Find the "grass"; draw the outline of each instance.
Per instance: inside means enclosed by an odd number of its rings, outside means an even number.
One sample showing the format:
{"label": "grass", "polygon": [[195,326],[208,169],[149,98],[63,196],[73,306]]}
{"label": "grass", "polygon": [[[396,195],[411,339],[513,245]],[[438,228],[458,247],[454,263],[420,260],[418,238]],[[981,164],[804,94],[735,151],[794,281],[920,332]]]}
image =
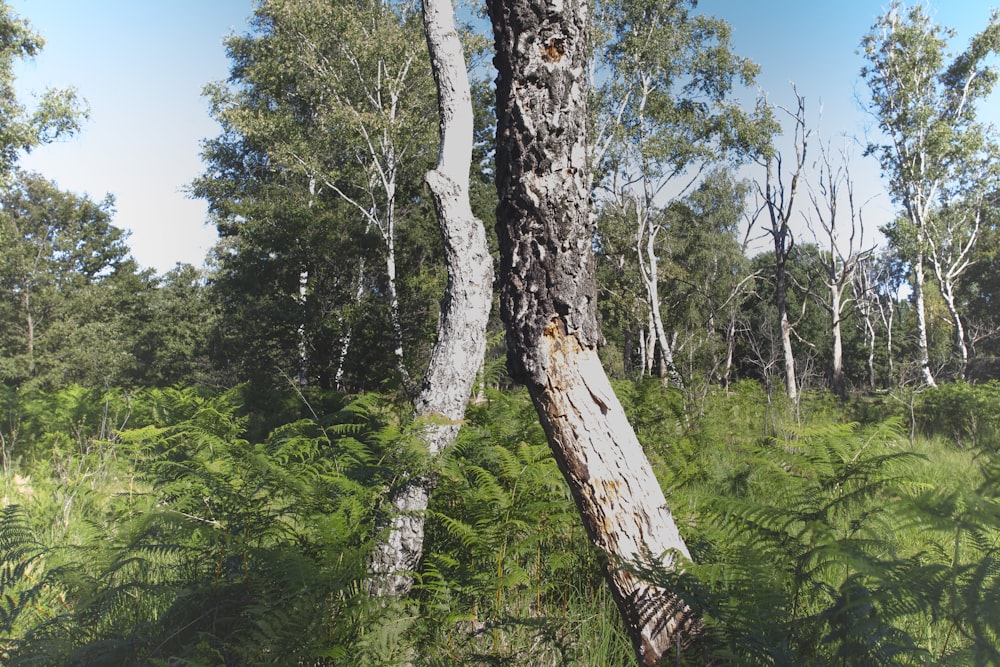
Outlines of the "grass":
{"label": "grass", "polygon": [[[403,414],[371,396],[316,423],[310,416],[281,425],[259,443],[245,440],[245,424],[267,418],[242,415],[234,397],[181,389],[132,395],[128,429],[109,429],[102,408],[119,399],[76,390],[37,398],[41,405],[22,406],[16,451],[0,484],[6,510],[0,532],[7,565],[0,586],[0,649],[7,664],[43,664],[242,664],[284,664],[375,665],[631,665],[635,660],[613,601],[603,584],[600,559],[588,544],[528,402],[522,393],[497,392],[471,410],[459,441],[439,463],[420,582],[411,599],[385,607],[368,599],[361,582],[380,495],[399,467],[412,464]],[[709,394],[697,407],[686,405],[682,395],[648,384],[619,387],[696,560],[681,580],[653,573],[697,599],[709,623],[708,645],[685,657],[698,664],[708,652],[737,664],[988,664],[993,655],[1000,612],[995,571],[1000,525],[992,451],[960,447],[939,433],[910,440],[901,420],[852,425],[849,412],[825,397],[807,397],[793,412],[749,383]]]}

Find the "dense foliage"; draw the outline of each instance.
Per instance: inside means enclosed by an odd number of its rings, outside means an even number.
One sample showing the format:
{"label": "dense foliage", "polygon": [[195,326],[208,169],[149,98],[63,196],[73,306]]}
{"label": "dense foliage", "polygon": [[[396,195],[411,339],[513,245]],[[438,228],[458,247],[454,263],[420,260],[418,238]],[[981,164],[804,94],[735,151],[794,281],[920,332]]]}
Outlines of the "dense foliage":
{"label": "dense foliage", "polygon": [[[101,392],[72,387],[59,391],[4,396],[4,449],[0,645],[5,664],[102,665],[127,664],[451,664],[626,665],[633,659],[599,569],[527,398],[520,392],[488,391],[483,402],[471,408],[459,441],[439,462],[422,461],[408,414],[375,393],[347,402],[337,395],[314,395],[297,406],[301,416],[249,441],[241,389],[218,393],[187,389]],[[913,405],[919,436],[907,437],[909,405],[841,407],[819,395],[803,398],[797,419],[750,381],[692,404],[654,380],[618,386],[692,546],[696,561],[676,581],[700,606],[710,625],[703,648],[684,655],[696,665],[705,654],[727,664],[985,664],[998,661],[997,493],[996,434],[958,449],[945,416],[964,400],[950,395],[920,396]],[[364,593],[364,557],[388,491],[413,466],[431,466],[440,479],[430,512],[426,552],[413,598],[383,607]],[[995,401],[995,386],[958,391],[968,400]],[[864,409],[880,421],[848,421]]]}
{"label": "dense foliage", "polygon": [[[82,108],[71,90],[51,92],[29,111],[13,95],[11,62],[36,53],[42,41],[0,1],[0,537],[0,663],[14,665],[628,665],[635,659],[592,549],[529,401],[504,375],[501,336],[495,334],[457,442],[433,460],[425,454],[410,400],[434,340],[445,273],[423,174],[435,155],[433,87],[416,9],[411,3],[268,0],[256,4],[250,32],[228,39],[232,76],[207,91],[221,134],[205,143],[206,172],[192,187],[207,202],[221,239],[204,271],[184,264],[161,276],[140,268],[128,254],[126,233],[113,225],[114,198],[94,201],[16,167],[21,152],[76,130]],[[886,247],[853,255],[816,238],[790,243],[784,257],[799,397],[785,394],[774,252],[747,255],[763,188],[736,176],[733,165],[754,155],[774,158],[772,108],[744,111],[731,99],[757,68],[730,52],[728,25],[697,12],[696,3],[599,2],[594,65],[609,73],[595,108],[597,255],[605,361],[693,555],[681,574],[645,571],[691,601],[707,622],[700,645],[678,657],[678,664],[793,665],[1000,665],[1000,392],[997,233],[994,136],[963,106],[962,145],[951,146],[953,126],[934,115],[948,197],[926,202],[926,219],[901,216],[886,228]],[[372,600],[367,585],[369,557],[396,491],[413,478],[436,479],[414,593],[401,599]],[[944,70],[945,31],[925,11],[893,3],[862,44],[874,68],[901,42],[920,43],[943,91],[974,69],[976,100],[995,82],[996,19]],[[492,99],[479,82],[473,205],[484,220],[492,216]],[[834,387],[829,268],[841,277],[843,376]],[[816,208],[839,166],[801,174]],[[944,253],[971,236],[961,270],[947,275]],[[903,210],[914,193],[900,172],[891,184]],[[964,174],[958,155],[969,146],[978,171]],[[947,110],[953,99],[941,91],[925,103]],[[888,145],[872,145],[885,167],[893,165]],[[639,42],[634,27],[647,24],[655,41]],[[689,184],[675,197],[659,196],[680,179]],[[886,135],[909,131],[885,116]],[[926,268],[919,299],[908,288]],[[470,54],[483,43],[467,26]],[[941,384],[922,382],[924,366]]]}

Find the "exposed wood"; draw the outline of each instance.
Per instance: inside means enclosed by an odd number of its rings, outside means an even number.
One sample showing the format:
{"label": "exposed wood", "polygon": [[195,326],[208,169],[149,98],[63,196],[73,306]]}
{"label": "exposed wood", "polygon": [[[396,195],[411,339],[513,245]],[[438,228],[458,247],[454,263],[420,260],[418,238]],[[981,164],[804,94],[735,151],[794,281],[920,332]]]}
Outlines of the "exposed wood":
{"label": "exposed wood", "polygon": [[586,107],[587,1],[491,0],[488,4],[496,40],[497,92],[497,185],[499,197],[497,228],[501,253],[501,313],[507,326],[508,366],[514,379],[526,383],[556,459],[570,487],[591,540],[606,556],[606,578],[632,639],[640,664],[653,665],[691,639],[701,624],[688,605],[671,591],[642,579],[629,567],[655,564],[669,571],[676,567],[678,557],[690,557],[650,465],[599,362],[597,351],[601,338],[597,323],[593,249],[594,222],[590,214]]}

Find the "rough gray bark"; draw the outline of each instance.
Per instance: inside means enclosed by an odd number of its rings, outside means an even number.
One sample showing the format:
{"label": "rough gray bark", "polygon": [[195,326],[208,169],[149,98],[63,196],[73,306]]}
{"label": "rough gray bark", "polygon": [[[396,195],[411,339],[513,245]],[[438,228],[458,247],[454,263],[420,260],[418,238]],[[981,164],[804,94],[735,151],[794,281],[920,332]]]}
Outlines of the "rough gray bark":
{"label": "rough gray bark", "polygon": [[497,229],[501,252],[501,310],[507,327],[508,367],[513,376],[527,386],[556,459],[568,483],[591,540],[606,555],[606,578],[629,632],[641,665],[654,665],[680,644],[687,643],[701,625],[689,606],[673,592],[640,578],[630,566],[653,562],[668,570],[675,569],[678,556],[689,557],[655,476],[597,357],[597,347],[601,338],[597,323],[593,251],[594,224],[589,212],[589,184],[586,121],[587,0],[489,0],[488,5],[496,39],[497,93],[497,185],[499,196]]}
{"label": "rough gray bark", "polygon": [[[441,136],[438,165],[425,176],[434,198],[448,272],[448,281],[437,338],[421,391],[415,402],[415,417],[424,422],[421,436],[432,456],[455,441],[477,373],[482,364],[486,345],[485,334],[491,302],[493,269],[483,225],[472,213],[468,196],[473,130],[472,104],[463,51],[455,26],[451,0],[423,0],[425,31],[438,90]],[[419,478],[410,480],[393,499],[394,511],[383,540],[376,545],[372,562],[372,589],[379,594],[400,595],[408,591],[423,548],[424,518],[433,479]]]}

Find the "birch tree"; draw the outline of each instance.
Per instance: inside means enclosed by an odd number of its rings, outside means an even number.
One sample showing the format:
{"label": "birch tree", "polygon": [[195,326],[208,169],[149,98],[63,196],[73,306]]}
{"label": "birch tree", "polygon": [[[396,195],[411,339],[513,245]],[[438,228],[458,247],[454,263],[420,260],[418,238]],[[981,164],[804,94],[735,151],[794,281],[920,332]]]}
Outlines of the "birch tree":
{"label": "birch tree", "polygon": [[780,152],[768,152],[758,159],[765,172],[764,184],[757,182],[758,194],[761,202],[760,209],[767,222],[766,233],[772,237],[774,252],[774,300],[779,326],[786,391],[789,398],[794,401],[798,398],[798,388],[792,339],[794,324],[789,314],[788,302],[789,274],[787,263],[795,246],[795,239],[790,224],[792,220],[805,173],[807,150],[811,133],[806,127],[804,98],[795,91],[797,106],[794,111],[785,110],[791,120],[794,145],[794,160],[788,170]]}
{"label": "birch tree", "polygon": [[605,558],[605,574],[641,664],[654,665],[695,633],[700,623],[688,605],[673,592],[641,577],[635,567],[650,562],[673,571],[689,554],[646,457],[596,355],[600,337],[596,317],[596,291],[593,254],[594,224],[589,208],[590,183],[587,132],[587,3],[582,0],[489,0],[488,5],[496,42],[497,90],[497,226],[501,255],[501,313],[507,328],[508,366],[513,377],[526,384],[556,459],[568,483],[589,536]]}
{"label": "birch tree", "polygon": [[[493,267],[482,222],[473,215],[469,200],[469,178],[472,158],[473,109],[462,44],[456,29],[451,0],[423,0],[423,12],[425,31],[437,88],[441,138],[437,166],[426,174],[426,181],[433,194],[448,268],[448,282],[436,341],[415,408],[415,416],[423,422],[421,436],[430,455],[436,455],[456,439],[478,369],[482,366],[486,345],[486,328],[492,301]],[[372,563],[374,589],[380,593],[398,595],[408,591],[422,551],[425,513],[434,479],[416,478],[409,480],[394,496],[395,511],[386,535],[376,545]]]}
{"label": "birch tree", "polygon": [[662,212],[672,200],[686,195],[696,184],[704,167],[738,157],[755,144],[766,141],[770,127],[767,117],[745,113],[727,97],[736,86],[752,86],[758,67],[731,52],[729,25],[719,19],[692,11],[696,3],[689,0],[667,3],[650,0],[603,0],[595,4],[598,11],[597,32],[609,38],[595,52],[592,75],[601,82],[594,93],[596,135],[592,155],[603,207],[614,209],[614,216],[631,220],[632,235],[648,320],[648,340],[643,349],[648,373],[659,349],[660,375],[679,385],[681,381],[674,358],[674,345],[663,319],[661,300],[661,258],[670,242],[664,230]]}
{"label": "birch tree", "polygon": [[959,307],[958,290],[960,280],[975,259],[974,252],[979,239],[984,207],[983,194],[980,187],[980,192],[969,193],[964,200],[942,207],[927,221],[927,235],[928,257],[942,297],[952,321],[954,346],[958,359],[958,377],[964,380],[969,364],[969,350],[964,319]]}
{"label": "birch tree", "polygon": [[[978,215],[961,203],[971,193],[983,192],[981,175],[989,175],[991,170],[981,168],[995,153],[985,128],[977,119],[977,107],[991,92],[997,80],[997,70],[986,61],[1000,48],[1000,14],[994,13],[985,29],[971,40],[969,47],[948,62],[947,44],[955,32],[934,24],[922,4],[907,8],[897,0],[876,22],[861,43],[867,62],[861,73],[871,92],[869,107],[883,136],[871,139],[867,151],[878,157],[891,194],[902,209],[897,238],[908,239],[908,247],[898,247],[910,264],[917,323],[919,364],[923,381],[930,386],[937,384],[930,366],[925,301],[926,264],[931,263],[946,302],[967,265],[978,234]],[[948,305],[956,336],[956,347],[963,372],[967,357],[960,313],[953,297]]]}
{"label": "birch tree", "polygon": [[905,281],[896,258],[886,248],[878,252],[867,253],[860,260],[854,275],[852,290],[856,308],[860,314],[863,330],[863,335],[868,351],[867,363],[869,387],[874,390],[878,385],[875,360],[879,334],[883,337],[886,357],[884,382],[885,386],[890,386],[895,376],[895,349],[894,338],[896,319],[896,311],[901,299],[900,288]]}
{"label": "birch tree", "polygon": [[[357,3],[266,0],[255,9],[252,34],[229,39],[228,46],[233,64],[230,82],[209,87],[213,113],[227,131],[221,140],[209,144],[209,161],[218,167],[195,190],[211,198],[230,199],[219,206],[227,228],[293,223],[288,206],[296,210],[294,224],[305,229],[276,249],[285,261],[299,265],[287,267],[286,300],[308,310],[312,299],[322,300],[321,284],[336,271],[339,290],[345,310],[360,289],[385,303],[396,371],[411,397],[418,391],[409,367],[400,291],[400,237],[404,226],[411,224],[421,174],[432,162],[433,126],[426,122],[434,113],[432,78],[418,17],[409,4],[372,1]],[[277,180],[296,191],[294,199],[283,207],[253,211],[271,220],[255,220],[244,210],[247,199],[224,190],[219,198],[210,182],[231,179],[232,161],[239,170],[251,166],[244,178],[272,188],[265,196],[275,199],[289,196],[275,187]],[[320,268],[323,261],[312,256],[305,235],[322,236],[325,225],[340,225],[346,246],[354,246],[353,258],[338,252],[337,266]],[[334,346],[346,357],[354,336],[346,321]],[[253,163],[239,157],[244,150],[253,156]],[[296,346],[311,334],[296,335]],[[290,253],[298,242],[300,252]]]}
{"label": "birch tree", "polygon": [[831,371],[831,387],[840,398],[846,398],[846,383],[844,373],[842,322],[847,307],[854,296],[852,288],[859,265],[871,251],[864,248],[863,206],[855,201],[854,183],[850,174],[848,156],[842,151],[839,162],[835,164],[828,144],[821,144],[819,166],[815,185],[809,188],[810,212],[806,217],[807,224],[812,232],[817,244],[822,250],[822,280],[828,294],[818,300],[830,317],[830,328],[832,340]]}

